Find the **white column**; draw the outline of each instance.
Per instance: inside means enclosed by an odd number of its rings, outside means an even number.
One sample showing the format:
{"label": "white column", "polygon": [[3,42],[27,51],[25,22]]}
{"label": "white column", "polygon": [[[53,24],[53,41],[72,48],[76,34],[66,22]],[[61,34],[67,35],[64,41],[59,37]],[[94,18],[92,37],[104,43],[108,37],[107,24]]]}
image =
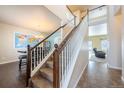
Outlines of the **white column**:
{"label": "white column", "polygon": [[[124,26],[122,26],[122,79],[124,82]],[[122,6],[122,25],[124,25],[124,6]]]}
{"label": "white column", "polygon": [[110,68],[121,69],[122,67],[122,55],[121,50],[122,52],[121,47],[121,23],[122,25],[120,18],[119,20],[119,16],[117,15],[115,15],[115,7],[117,6],[108,6],[108,31],[109,45],[108,58],[107,63],[108,61],[108,65]]}

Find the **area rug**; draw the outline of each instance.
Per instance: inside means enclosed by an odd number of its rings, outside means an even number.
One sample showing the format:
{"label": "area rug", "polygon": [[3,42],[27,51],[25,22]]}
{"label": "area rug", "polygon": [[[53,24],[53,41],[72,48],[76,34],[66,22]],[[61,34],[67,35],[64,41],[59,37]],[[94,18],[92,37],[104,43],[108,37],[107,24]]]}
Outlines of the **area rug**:
{"label": "area rug", "polygon": [[106,62],[106,59],[100,58],[95,57],[95,55],[91,55],[89,59],[90,61],[99,62]]}

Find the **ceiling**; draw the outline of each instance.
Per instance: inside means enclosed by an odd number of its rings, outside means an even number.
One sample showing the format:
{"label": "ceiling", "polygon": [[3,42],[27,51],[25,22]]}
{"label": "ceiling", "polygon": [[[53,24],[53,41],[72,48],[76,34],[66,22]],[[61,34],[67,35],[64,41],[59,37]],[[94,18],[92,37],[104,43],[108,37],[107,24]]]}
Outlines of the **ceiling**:
{"label": "ceiling", "polygon": [[[45,7],[47,7],[51,12],[52,10],[52,14],[53,13],[59,17],[62,21],[63,25],[64,24],[68,22],[68,20],[70,20],[74,17],[71,13],[66,6],[67,5],[45,5]],[[61,10],[61,14],[60,12]]]}
{"label": "ceiling", "polygon": [[3,5],[5,6],[0,5],[0,22],[3,22],[8,24],[17,26],[33,30],[44,32],[50,32],[54,30],[60,26],[60,24],[59,24],[61,20],[60,19],[60,18],[55,15],[45,7],[44,6],[36,5],[17,5],[19,6],[11,5]]}
{"label": "ceiling", "polygon": [[[8,24],[17,26],[29,29],[43,32],[48,33],[52,31],[53,31],[60,26],[60,21],[61,21],[60,17],[56,16],[55,13],[51,12],[48,8],[47,6],[47,8],[42,5],[3,5],[5,6],[0,5],[0,22],[2,22]],[[95,5],[96,6],[84,5],[69,5],[69,8],[73,11],[79,10],[84,11],[87,9],[92,9],[90,8],[99,7]],[[66,9],[67,11],[67,9],[63,7],[65,6],[49,6],[50,8],[54,10],[54,12],[57,11],[57,13],[61,15],[63,14],[65,15],[65,18],[66,16],[67,15],[63,13],[65,12]],[[63,10],[61,9],[65,9]],[[61,14],[60,12],[61,10]],[[69,17],[70,19],[70,16]]]}
{"label": "ceiling", "polygon": [[82,12],[86,11],[88,9],[92,9],[98,7],[100,5],[68,5],[72,12],[76,12],[74,11],[79,10]]}

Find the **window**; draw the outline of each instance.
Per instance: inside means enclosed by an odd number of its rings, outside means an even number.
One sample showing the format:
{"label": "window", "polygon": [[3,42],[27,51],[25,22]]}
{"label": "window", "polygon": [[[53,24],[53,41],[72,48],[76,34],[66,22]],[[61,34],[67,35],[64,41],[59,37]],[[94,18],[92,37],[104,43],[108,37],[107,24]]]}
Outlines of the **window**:
{"label": "window", "polygon": [[99,24],[91,26],[89,26],[89,36],[96,36],[103,35],[107,35],[107,23],[103,23],[105,24]]}
{"label": "window", "polygon": [[108,40],[104,39],[105,40],[101,40],[101,49],[106,52],[107,52],[109,45]]}
{"label": "window", "polygon": [[89,52],[90,51],[92,50],[92,41],[88,41]]}

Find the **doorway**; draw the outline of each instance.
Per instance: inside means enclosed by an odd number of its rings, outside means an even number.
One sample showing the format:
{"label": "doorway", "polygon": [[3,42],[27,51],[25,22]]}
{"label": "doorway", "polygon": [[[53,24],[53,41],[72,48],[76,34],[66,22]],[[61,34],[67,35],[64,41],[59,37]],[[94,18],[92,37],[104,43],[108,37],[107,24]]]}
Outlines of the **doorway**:
{"label": "doorway", "polygon": [[107,57],[109,46],[108,36],[107,27],[107,8],[106,6],[102,6],[96,9],[90,10],[89,13],[88,17],[89,23],[89,31],[88,35],[89,39],[88,43],[89,47],[89,62],[103,62],[103,63],[107,62]]}

